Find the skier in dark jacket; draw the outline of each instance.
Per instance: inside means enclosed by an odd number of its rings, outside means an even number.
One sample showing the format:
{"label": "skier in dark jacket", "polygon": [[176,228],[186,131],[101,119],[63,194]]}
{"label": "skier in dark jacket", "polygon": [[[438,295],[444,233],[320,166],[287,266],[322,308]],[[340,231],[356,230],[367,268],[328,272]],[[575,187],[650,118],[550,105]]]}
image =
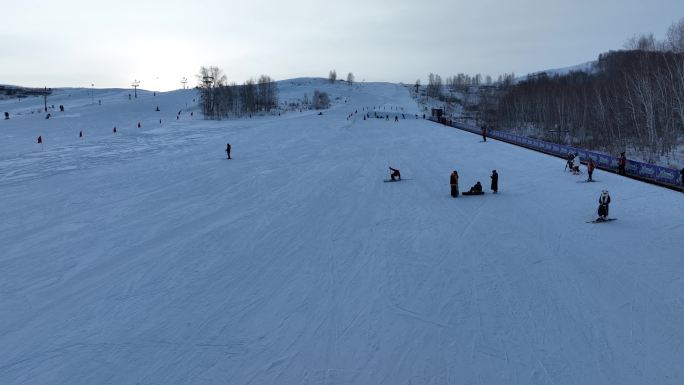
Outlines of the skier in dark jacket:
{"label": "skier in dark jacket", "polygon": [[[391,167],[389,167],[389,169],[391,172],[390,177],[392,181],[394,181],[398,179],[400,181],[401,179],[400,171]],[[396,177],[397,179],[395,179]]]}
{"label": "skier in dark jacket", "polygon": [[458,174],[456,170],[453,170],[450,176],[451,196],[455,198],[456,196],[457,198],[459,194],[458,183]]}
{"label": "skier in dark jacket", "polygon": [[481,129],[481,134],[484,142],[486,142],[487,136],[487,129],[484,125]]}
{"label": "skier in dark jacket", "polygon": [[573,166],[574,154],[573,153],[569,153],[568,155],[565,169],[567,170],[568,168],[572,171]]}
{"label": "skier in dark jacket", "polygon": [[618,160],[618,174],[623,176],[626,175],[626,159],[625,152],[622,152],[620,157]]}
{"label": "skier in dark jacket", "polygon": [[496,194],[498,190],[498,174],[496,170],[492,170],[491,181],[491,190]]}
{"label": "skier in dark jacket", "polygon": [[597,221],[604,221],[607,219],[609,212],[610,196],[607,190],[603,190],[599,198],[598,218]]}
{"label": "skier in dark jacket", "polygon": [[595,166],[591,157],[589,157],[587,165],[588,178],[587,181],[589,182],[593,182],[592,175],[595,168]]}
{"label": "skier in dark jacket", "polygon": [[227,143],[226,146],[226,150],[225,150],[227,154],[227,159],[232,159],[231,156],[231,147],[230,143]]}

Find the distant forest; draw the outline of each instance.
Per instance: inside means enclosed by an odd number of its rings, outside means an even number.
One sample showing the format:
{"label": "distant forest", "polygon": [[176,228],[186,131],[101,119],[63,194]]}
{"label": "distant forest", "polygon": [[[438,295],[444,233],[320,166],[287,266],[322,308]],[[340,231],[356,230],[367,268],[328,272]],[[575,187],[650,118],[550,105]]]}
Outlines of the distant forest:
{"label": "distant forest", "polygon": [[209,67],[201,67],[197,76],[200,95],[200,103],[205,119],[219,119],[234,116],[240,116],[265,111],[270,111],[278,106],[278,90],[276,82],[267,75],[260,76],[258,80],[250,79],[240,85],[234,83],[228,84],[226,76],[220,68],[213,66]]}
{"label": "distant forest", "polygon": [[[476,124],[504,131],[511,131],[548,140],[613,153],[624,151],[638,151],[645,160],[652,161],[672,153],[684,136],[684,19],[671,25],[664,40],[659,42],[651,34],[636,36],[626,41],[625,50],[608,52],[599,56],[593,70],[556,75],[544,73],[535,74],[516,82],[511,73],[494,81],[489,77],[482,83],[482,76],[448,78],[447,86],[449,90],[460,89],[463,100],[469,98],[476,101],[456,100],[464,106],[461,116]],[[443,93],[440,76],[432,74],[425,93],[446,102],[453,101],[454,97]]]}

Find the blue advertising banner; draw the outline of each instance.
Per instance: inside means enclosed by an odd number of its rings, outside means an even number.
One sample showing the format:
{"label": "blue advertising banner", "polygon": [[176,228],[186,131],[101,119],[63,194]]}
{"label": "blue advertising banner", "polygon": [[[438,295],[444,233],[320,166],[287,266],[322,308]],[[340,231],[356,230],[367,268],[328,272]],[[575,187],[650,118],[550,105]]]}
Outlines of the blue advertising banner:
{"label": "blue advertising banner", "polygon": [[[487,136],[492,138],[497,139],[531,148],[540,151],[552,154],[565,158],[571,153],[577,153],[584,162],[591,157],[597,165],[603,168],[617,170],[618,164],[618,158],[608,155],[577,148],[544,141],[494,130],[487,130]],[[677,186],[681,186],[682,182],[679,170],[649,164],[628,159],[626,166],[626,174],[640,177],[640,178]],[[481,134],[481,128],[456,122],[449,121],[447,125],[477,134]]]}

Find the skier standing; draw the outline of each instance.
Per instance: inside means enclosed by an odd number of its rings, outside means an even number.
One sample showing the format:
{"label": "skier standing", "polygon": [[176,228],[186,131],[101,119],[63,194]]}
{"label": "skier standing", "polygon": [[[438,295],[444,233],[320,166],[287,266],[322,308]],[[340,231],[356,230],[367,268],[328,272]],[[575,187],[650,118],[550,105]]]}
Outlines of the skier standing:
{"label": "skier standing", "polygon": [[453,170],[450,177],[451,195],[453,198],[458,197],[459,193],[458,184],[458,174],[456,170]]}
{"label": "skier standing", "polygon": [[225,150],[227,154],[227,159],[232,159],[231,156],[231,147],[230,143],[227,143],[226,146],[226,150]]}
{"label": "skier standing", "polygon": [[491,190],[492,190],[494,194],[496,194],[498,190],[498,174],[496,170],[492,170],[491,181]]}
{"label": "skier standing", "polygon": [[575,153],[575,155],[573,159],[573,163],[572,168],[573,174],[578,175],[580,171],[580,167],[581,163],[578,153]]}
{"label": "skier standing", "polygon": [[481,129],[481,133],[483,140],[483,142],[486,142],[487,136],[487,130],[486,126],[483,126]]}
{"label": "skier standing", "polygon": [[573,161],[574,157],[574,154],[570,153],[569,153],[567,158],[566,167],[566,171],[569,167],[572,172]]}
{"label": "skier standing", "polygon": [[609,205],[611,200],[609,194],[607,190],[603,190],[599,198],[599,202],[598,213],[599,219],[598,217],[597,221],[604,221],[606,220],[609,213]]}
{"label": "skier standing", "polygon": [[589,182],[593,182],[592,175],[595,167],[593,161],[594,160],[590,157],[587,164],[588,179],[586,180]]}
{"label": "skier standing", "polygon": [[622,152],[620,157],[618,161],[618,174],[621,175],[625,176],[626,174],[626,159],[625,152]]}

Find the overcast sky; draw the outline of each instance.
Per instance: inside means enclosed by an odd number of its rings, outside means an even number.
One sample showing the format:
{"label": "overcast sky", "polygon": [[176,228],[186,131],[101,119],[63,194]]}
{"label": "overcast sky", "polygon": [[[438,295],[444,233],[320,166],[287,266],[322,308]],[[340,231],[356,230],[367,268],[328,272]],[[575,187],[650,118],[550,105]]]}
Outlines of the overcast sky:
{"label": "overcast sky", "polygon": [[180,80],[185,76],[193,86],[200,66],[214,65],[223,69],[229,80],[241,83],[250,77],[266,74],[277,80],[298,77],[327,77],[328,71],[335,68],[340,78],[352,71],[358,81],[424,82],[430,72],[446,77],[461,72],[497,75],[511,72],[520,75],[541,70],[569,66],[593,60],[602,52],[621,48],[626,39],[638,33],[654,33],[660,40],[671,23],[684,17],[684,0],[421,0],[348,0],[344,1],[302,0],[205,0],[199,1],[177,0],[63,0],[59,1],[3,0],[0,7],[0,84],[58,87],[128,87],[134,79],[141,80],[141,88],[161,90],[181,88]]}

